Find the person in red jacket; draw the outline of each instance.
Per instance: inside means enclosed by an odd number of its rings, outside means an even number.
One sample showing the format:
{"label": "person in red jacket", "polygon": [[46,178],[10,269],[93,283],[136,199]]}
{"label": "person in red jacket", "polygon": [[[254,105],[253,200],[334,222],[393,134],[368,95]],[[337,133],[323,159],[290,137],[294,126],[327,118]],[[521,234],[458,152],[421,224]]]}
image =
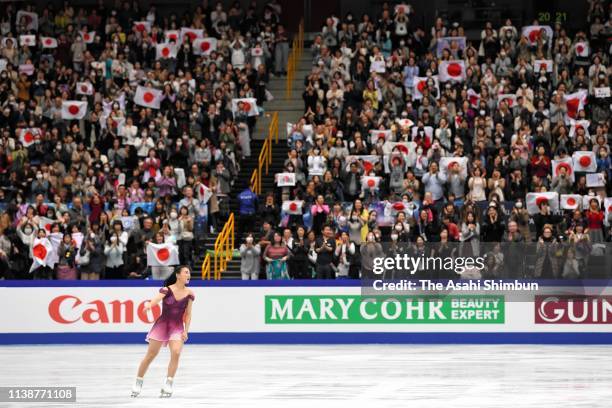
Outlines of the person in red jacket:
{"label": "person in red jacket", "polygon": [[589,208],[585,211],[585,216],[587,223],[590,238],[592,243],[599,242],[604,242],[603,227],[604,220],[605,214],[600,208],[599,202],[596,198],[592,198],[589,202]]}

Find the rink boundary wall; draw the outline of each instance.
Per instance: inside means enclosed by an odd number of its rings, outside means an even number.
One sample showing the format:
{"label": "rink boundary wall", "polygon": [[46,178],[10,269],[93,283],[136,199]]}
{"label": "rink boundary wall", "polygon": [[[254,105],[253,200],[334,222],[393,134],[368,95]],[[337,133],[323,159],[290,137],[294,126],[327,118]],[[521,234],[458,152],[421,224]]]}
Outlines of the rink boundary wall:
{"label": "rink boundary wall", "polygon": [[[547,344],[551,345],[568,344],[582,345],[587,344],[612,344],[612,333],[581,332],[563,333],[550,333],[517,332],[513,333],[467,332],[391,333],[387,332],[329,332],[325,333],[287,332],[261,333],[190,333],[187,344],[238,344],[243,345],[278,344],[282,345],[303,344],[313,345],[350,344]],[[1,333],[0,338],[0,345],[87,344],[143,344],[147,333]]]}
{"label": "rink boundary wall", "polygon": [[[612,344],[612,320],[607,324],[534,325],[534,302],[512,305],[506,301],[505,319],[497,324],[438,325],[408,324],[371,325],[315,324],[271,325],[264,322],[263,299],[269,295],[278,296],[289,295],[324,296],[359,295],[362,282],[357,280],[322,281],[318,280],[290,281],[209,281],[193,280],[190,285],[196,289],[196,302],[199,316],[190,333],[188,344]],[[3,311],[0,315],[0,345],[39,344],[142,344],[153,320],[143,320],[129,324],[85,325],[80,322],[63,326],[51,321],[47,312],[50,299],[57,296],[62,288],[82,298],[82,308],[92,299],[101,299],[105,302],[115,299],[132,300],[136,306],[151,296],[161,285],[161,281],[143,280],[110,280],[106,281],[0,281],[0,304]],[[562,294],[567,289],[612,287],[609,280],[573,281],[538,281],[542,286],[559,287]],[[238,302],[228,303],[227,298],[239,294]],[[25,299],[30,308],[18,306],[20,299]],[[600,294],[611,300],[610,292],[604,289]],[[197,293],[207,288],[215,289],[205,295]],[[131,288],[141,288],[132,293]]]}

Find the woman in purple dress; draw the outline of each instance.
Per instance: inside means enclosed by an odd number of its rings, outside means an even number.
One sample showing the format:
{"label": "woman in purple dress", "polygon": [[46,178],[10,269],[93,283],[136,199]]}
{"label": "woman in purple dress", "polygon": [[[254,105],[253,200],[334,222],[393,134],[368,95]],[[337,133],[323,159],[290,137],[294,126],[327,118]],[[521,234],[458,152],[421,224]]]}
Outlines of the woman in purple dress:
{"label": "woman in purple dress", "polygon": [[171,397],[173,385],[173,378],[176,372],[182,347],[188,336],[188,332],[191,320],[191,312],[194,299],[193,291],[187,288],[191,274],[189,266],[179,266],[171,276],[164,282],[164,286],[155,297],[145,304],[145,311],[151,309],[162,301],[162,314],[156,321],[145,339],[149,342],[148,350],[139,367],[136,381],[132,390],[132,397],[138,396],[141,392],[144,376],[150,364],[158,354],[161,347],[169,345],[171,357],[168,367],[166,381],[162,388],[160,397]]}

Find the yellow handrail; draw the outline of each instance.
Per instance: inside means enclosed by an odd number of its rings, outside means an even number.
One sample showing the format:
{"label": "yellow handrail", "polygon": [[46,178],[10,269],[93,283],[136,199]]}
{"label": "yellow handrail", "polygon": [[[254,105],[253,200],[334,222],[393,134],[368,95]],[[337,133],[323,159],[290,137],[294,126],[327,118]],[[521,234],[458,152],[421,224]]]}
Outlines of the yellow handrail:
{"label": "yellow handrail", "polygon": [[293,89],[293,83],[299,60],[302,56],[304,43],[304,30],[303,19],[299,25],[297,33],[293,40],[292,44],[292,48],[290,54],[288,58],[287,68],[286,91],[285,95],[288,100],[291,97]]}
{"label": "yellow handrail", "polygon": [[201,275],[202,279],[206,279],[210,280],[211,274],[211,258],[209,253],[207,253],[202,264],[202,273]]}
{"label": "yellow handrail", "polygon": [[222,230],[217,237],[214,248],[214,279],[217,280],[221,279],[221,275],[227,268],[228,261],[232,259],[235,246],[234,235],[234,219],[235,221],[234,213],[231,213]]}
{"label": "yellow handrail", "polygon": [[263,144],[259,155],[257,168],[254,169],[250,181],[250,186],[252,191],[257,194],[261,194],[261,180],[263,175],[267,175],[269,171],[269,167],[272,161],[272,149],[273,143],[278,143],[279,137],[279,125],[278,112],[274,112],[268,129],[268,134]]}

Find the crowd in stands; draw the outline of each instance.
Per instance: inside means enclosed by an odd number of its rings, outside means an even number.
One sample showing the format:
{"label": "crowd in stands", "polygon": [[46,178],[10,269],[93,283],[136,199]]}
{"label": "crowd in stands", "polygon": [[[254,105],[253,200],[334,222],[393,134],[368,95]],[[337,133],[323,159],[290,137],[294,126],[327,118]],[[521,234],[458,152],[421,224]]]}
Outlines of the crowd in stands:
{"label": "crowd in stands", "polygon": [[253,0],[245,9],[237,2],[228,7],[205,0],[182,11],[178,7],[161,14],[154,5],[143,10],[136,1],[111,2],[100,0],[96,5],[80,7],[66,0],[60,8],[51,3],[40,9],[31,2],[3,2],[0,29],[0,279],[82,279],[165,278],[177,263],[192,264],[195,243],[203,239],[207,232],[220,229],[228,208],[228,197],[242,158],[250,155],[250,140],[258,113],[271,95],[266,88],[270,75],[285,75],[289,38],[281,22],[281,6],[274,0],[262,5]]}
{"label": "crowd in stands", "polygon": [[[427,254],[447,251],[451,256],[482,251],[482,243],[531,243],[538,258],[533,268],[517,271],[514,276],[504,275],[503,258],[490,251],[486,270],[471,276],[573,278],[585,277],[589,256],[606,252],[604,243],[612,238],[612,171],[610,151],[610,66],[611,9],[601,0],[588,1],[588,19],[581,30],[569,32],[561,22],[548,26],[533,20],[522,25],[507,19],[499,27],[487,22],[478,38],[467,38],[461,23],[438,18],[431,28],[413,23],[413,12],[409,6],[385,3],[376,15],[329,16],[311,47],[313,66],[303,83],[304,116],[286,127],[290,150],[283,173],[276,175],[277,188],[258,205],[257,214],[263,226],[259,234],[248,234],[240,248],[243,279],[357,278],[372,270],[372,260],[401,245],[406,252]],[[243,226],[252,226],[252,214],[249,210],[242,211]],[[520,249],[513,257],[524,257]]]}

